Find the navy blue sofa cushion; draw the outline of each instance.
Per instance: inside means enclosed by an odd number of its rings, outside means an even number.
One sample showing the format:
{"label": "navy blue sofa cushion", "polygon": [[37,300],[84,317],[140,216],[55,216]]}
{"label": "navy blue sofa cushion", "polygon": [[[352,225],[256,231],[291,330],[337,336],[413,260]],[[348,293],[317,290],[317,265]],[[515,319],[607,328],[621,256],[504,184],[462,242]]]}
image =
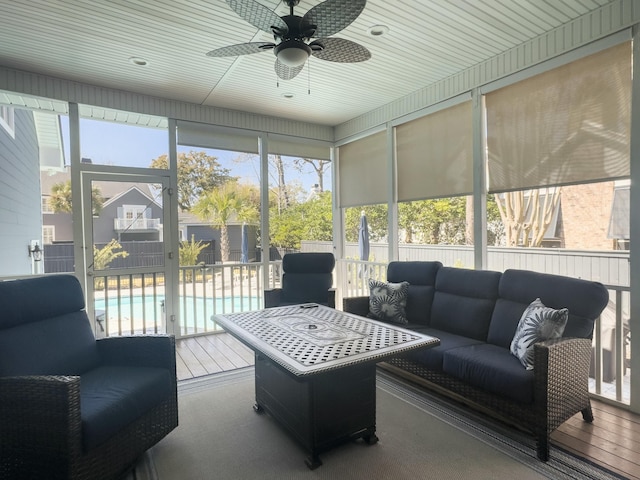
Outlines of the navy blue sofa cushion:
{"label": "navy blue sofa cushion", "polygon": [[508,349],[489,344],[479,344],[461,348],[451,349],[444,352],[443,357],[443,371],[448,374],[480,389],[526,404],[533,403],[534,399],[534,370],[527,370],[523,367],[518,358],[512,355]]}
{"label": "navy blue sofa cushion", "polygon": [[532,301],[538,298],[547,306],[556,309],[568,308],[569,312],[569,318],[563,334],[564,337],[592,338],[594,324],[596,317],[593,312],[601,312],[607,305],[609,298],[608,292],[604,286],[598,282],[588,281],[563,276],[522,270],[511,269],[505,271],[502,275],[499,286],[499,299],[496,304],[487,341],[494,344],[508,348],[515,332],[518,323],[523,312]]}
{"label": "navy blue sofa cushion", "polygon": [[150,410],[172,394],[172,384],[169,370],[165,368],[105,366],[96,368],[82,375],[81,380],[80,395],[83,447],[87,451],[91,450],[110,438],[117,432]]}
{"label": "navy blue sofa cushion", "polygon": [[407,298],[406,313],[406,317],[410,325],[429,325],[431,318],[431,307],[435,290],[436,276],[443,263],[436,261],[396,261],[390,262],[387,268],[387,280],[394,283],[409,282],[409,290]]}
{"label": "navy blue sofa cushion", "polygon": [[280,305],[303,303],[311,303],[328,304],[328,290],[332,289],[333,279],[332,273],[335,265],[335,259],[332,253],[296,253],[294,254],[286,254],[283,258],[282,266],[283,271],[281,301]]}
{"label": "navy blue sofa cushion", "polygon": [[431,311],[431,327],[482,341],[486,341],[492,314],[498,294],[498,289],[501,273],[492,271],[472,270],[449,267],[440,268],[436,277],[436,290]]}
{"label": "navy blue sofa cushion", "polygon": [[404,355],[409,359],[427,367],[432,370],[441,372],[443,369],[443,360],[444,352],[452,349],[474,345],[482,344],[483,342],[463,336],[457,335],[437,329],[427,327],[423,328],[414,328],[417,332],[438,338],[441,343],[437,346],[426,349],[422,349],[408,352]]}

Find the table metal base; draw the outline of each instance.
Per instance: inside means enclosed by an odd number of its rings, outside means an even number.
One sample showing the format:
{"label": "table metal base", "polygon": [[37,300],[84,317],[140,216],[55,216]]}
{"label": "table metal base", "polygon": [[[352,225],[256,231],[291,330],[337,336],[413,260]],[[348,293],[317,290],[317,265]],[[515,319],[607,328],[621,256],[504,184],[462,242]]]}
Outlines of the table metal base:
{"label": "table metal base", "polygon": [[374,363],[350,366],[310,376],[297,377],[262,355],[256,352],[255,359],[255,378],[256,404],[254,408],[257,412],[266,411],[296,439],[310,454],[306,461],[308,468],[313,469],[322,464],[319,453],[347,441],[357,438],[363,438],[366,443],[371,444],[377,442],[375,419],[376,405],[376,367]]}

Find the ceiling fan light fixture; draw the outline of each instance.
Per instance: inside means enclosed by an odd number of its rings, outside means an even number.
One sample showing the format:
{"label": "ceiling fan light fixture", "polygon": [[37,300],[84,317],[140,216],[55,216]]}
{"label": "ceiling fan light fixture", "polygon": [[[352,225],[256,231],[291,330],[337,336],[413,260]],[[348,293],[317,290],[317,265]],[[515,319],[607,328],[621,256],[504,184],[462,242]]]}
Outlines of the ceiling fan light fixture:
{"label": "ceiling fan light fixture", "polygon": [[274,49],[274,52],[280,62],[285,65],[291,68],[299,67],[305,63],[311,54],[311,50],[308,45],[303,42],[294,40],[289,40],[281,43]]}

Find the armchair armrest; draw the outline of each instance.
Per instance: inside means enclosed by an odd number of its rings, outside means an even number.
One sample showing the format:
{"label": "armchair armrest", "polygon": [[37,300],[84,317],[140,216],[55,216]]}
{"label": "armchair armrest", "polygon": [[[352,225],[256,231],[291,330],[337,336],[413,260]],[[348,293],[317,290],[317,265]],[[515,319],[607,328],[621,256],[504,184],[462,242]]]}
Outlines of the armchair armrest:
{"label": "armchair armrest", "polygon": [[369,312],[369,296],[363,296],[361,297],[353,297],[343,298],[343,310],[346,312],[356,314],[362,316],[366,316]]}
{"label": "armchair armrest", "polygon": [[27,469],[37,477],[46,478],[51,474],[52,469],[64,476],[69,475],[73,459],[82,456],[80,402],[80,376],[20,376],[18,377],[0,377],[0,443],[2,447],[3,472],[11,476],[13,472],[23,472]]}
{"label": "armchair armrest", "polygon": [[175,337],[171,335],[139,335],[137,336],[115,337],[102,338],[96,341],[99,353],[104,364],[126,366],[160,367],[175,372],[176,365],[175,344]]}
{"label": "armchair armrest", "polygon": [[281,300],[282,290],[281,288],[275,288],[271,289],[264,289],[264,298],[265,308],[269,308],[278,306]]}
{"label": "armchair armrest", "polygon": [[328,297],[327,306],[332,307],[330,308],[335,308],[335,303],[336,289],[332,288],[328,290]]}
{"label": "armchair armrest", "polygon": [[534,347],[534,370],[536,403],[544,404],[547,410],[555,413],[547,418],[548,426],[552,430],[564,422],[568,417],[573,415],[577,412],[589,407],[588,379],[592,349],[592,343],[590,339],[578,338],[562,338],[535,343]]}

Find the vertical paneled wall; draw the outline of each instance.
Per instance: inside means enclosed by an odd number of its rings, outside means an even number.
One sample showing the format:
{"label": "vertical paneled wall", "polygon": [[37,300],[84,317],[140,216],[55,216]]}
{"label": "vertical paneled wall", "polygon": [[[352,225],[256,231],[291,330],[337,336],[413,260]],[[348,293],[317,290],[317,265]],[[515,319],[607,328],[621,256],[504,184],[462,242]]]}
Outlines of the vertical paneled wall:
{"label": "vertical paneled wall", "polygon": [[13,136],[0,124],[0,246],[0,275],[22,275],[31,273],[31,263],[27,248],[31,240],[40,239],[42,234],[41,217],[41,198],[39,177],[39,154],[33,115],[30,111],[15,109],[14,114],[15,122]]}

